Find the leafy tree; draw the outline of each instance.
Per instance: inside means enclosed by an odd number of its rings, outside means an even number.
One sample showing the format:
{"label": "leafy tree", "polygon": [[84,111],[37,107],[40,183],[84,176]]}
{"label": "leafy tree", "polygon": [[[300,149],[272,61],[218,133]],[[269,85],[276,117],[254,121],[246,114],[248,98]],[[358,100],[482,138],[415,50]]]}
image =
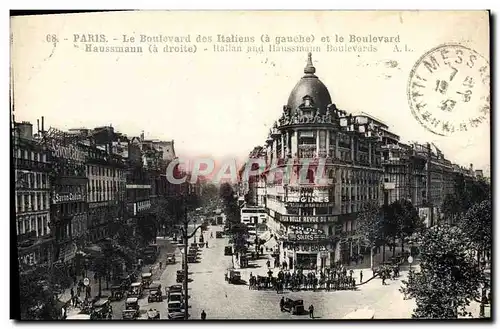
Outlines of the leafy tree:
{"label": "leafy tree", "polygon": [[464,203],[458,194],[449,194],[445,196],[445,197],[441,206],[441,211],[443,214],[444,218],[447,223],[452,224],[456,222],[464,211]]}
{"label": "leafy tree", "polygon": [[415,298],[417,307],[414,309],[413,318],[432,319],[449,319],[456,318],[460,315],[464,316],[469,314],[466,309],[472,299],[477,299],[479,295],[479,288],[482,277],[473,257],[464,242],[467,238],[466,234],[456,226],[438,225],[421,232],[418,236],[420,247],[420,272],[411,271],[407,280],[403,281],[403,286],[400,290],[404,295],[406,299]]}
{"label": "leafy tree", "polygon": [[470,242],[472,247],[477,251],[478,260],[482,252],[489,251],[492,249],[492,235],[491,200],[485,200],[480,203],[474,204],[467,212],[459,224],[460,227],[467,237]]}
{"label": "leafy tree", "polygon": [[156,216],[156,220],[159,226],[159,228],[164,229],[164,235],[166,235],[172,228],[176,222],[177,218],[176,210],[177,211],[175,203],[164,198],[159,198],[154,206],[153,212]]}
{"label": "leafy tree", "polygon": [[156,217],[152,214],[143,217],[137,220],[136,232],[140,238],[141,244],[144,245],[151,243],[151,241],[156,241],[157,227]]}
{"label": "leafy tree", "polygon": [[402,200],[398,200],[392,203],[386,210],[388,232],[388,236],[392,238],[395,247],[396,240],[399,240],[401,244],[402,252],[404,252],[404,245],[405,239],[409,238],[414,233],[420,230],[424,227],[424,223],[420,218],[417,211],[411,202],[403,198]]}
{"label": "leafy tree", "polygon": [[358,215],[356,222],[356,227],[358,232],[364,239],[370,247],[370,267],[373,268],[373,254],[374,248],[382,244],[384,236],[384,217],[383,212],[381,207],[375,203],[368,203]]}
{"label": "leafy tree", "polygon": [[239,252],[243,249],[245,248],[247,242],[248,234],[248,229],[246,225],[242,223],[235,223],[237,224],[233,224],[231,228],[231,232],[233,237],[235,247],[235,251]]}
{"label": "leafy tree", "polygon": [[55,288],[52,286],[50,278],[50,269],[42,266],[37,266],[28,271],[21,272],[19,279],[19,300],[22,320],[30,320],[45,319],[50,320],[56,318],[57,312],[54,301],[55,303]]}
{"label": "leafy tree", "polygon": [[240,208],[238,205],[238,201],[236,196],[232,187],[229,183],[223,183],[220,188],[219,192],[224,206],[225,212],[227,219],[227,221],[230,225],[242,222],[241,221],[240,214]]}
{"label": "leafy tree", "polygon": [[206,182],[208,183],[203,184],[202,189],[202,200],[203,206],[208,207],[212,206],[212,205],[216,204],[219,198],[219,191],[216,185]]}

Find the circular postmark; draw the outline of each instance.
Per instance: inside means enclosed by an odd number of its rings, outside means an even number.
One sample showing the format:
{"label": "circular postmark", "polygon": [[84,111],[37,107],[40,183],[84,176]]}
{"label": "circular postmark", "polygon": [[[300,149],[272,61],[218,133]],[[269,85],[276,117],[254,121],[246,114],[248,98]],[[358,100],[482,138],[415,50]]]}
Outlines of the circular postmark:
{"label": "circular postmark", "polygon": [[490,109],[490,66],[488,61],[475,51],[458,44],[445,44],[431,49],[416,62],[411,71],[407,87],[407,95],[412,114],[420,124],[428,130],[437,135],[446,136],[459,131],[465,132],[482,124],[489,121]]}

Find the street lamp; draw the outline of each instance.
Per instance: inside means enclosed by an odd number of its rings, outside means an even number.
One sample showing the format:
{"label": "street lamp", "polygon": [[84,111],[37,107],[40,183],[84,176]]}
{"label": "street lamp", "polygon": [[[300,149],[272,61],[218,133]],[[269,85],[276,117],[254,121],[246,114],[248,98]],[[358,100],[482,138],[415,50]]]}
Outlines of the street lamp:
{"label": "street lamp", "polygon": [[[188,297],[189,299],[188,292],[188,243],[189,239],[193,237],[196,233],[196,232],[202,225],[197,226],[192,233],[188,235],[188,228],[189,220],[187,214],[187,207],[188,206],[184,205],[184,210],[183,227],[181,228],[181,232],[183,236],[184,246],[183,261],[184,259],[184,280],[183,282],[185,294],[184,315],[184,320],[188,320],[189,315],[188,310]],[[185,201],[183,196],[183,202]]]}

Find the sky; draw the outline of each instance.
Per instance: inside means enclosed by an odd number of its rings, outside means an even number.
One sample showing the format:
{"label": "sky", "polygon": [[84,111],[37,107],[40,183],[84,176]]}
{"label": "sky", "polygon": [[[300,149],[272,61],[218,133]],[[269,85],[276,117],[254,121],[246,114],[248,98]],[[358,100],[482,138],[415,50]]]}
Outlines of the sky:
{"label": "sky", "polygon": [[[13,18],[11,22],[13,44],[12,61],[16,121],[31,121],[36,128],[36,120],[44,115],[46,128],[50,126],[62,129],[111,125],[118,131],[131,136],[138,136],[143,130],[146,138],[175,140],[176,154],[186,157],[208,156],[218,159],[235,157],[242,160],[256,145],[262,145],[273,122],[278,119],[292,89],[302,76],[308,51],[269,52],[268,44],[287,46],[320,46],[311,52],[316,74],[327,87],[335,104],[348,112],[366,112],[382,120],[405,141],[433,142],[452,162],[485,170],[488,175],[490,164],[490,127],[488,122],[465,133],[457,132],[445,138],[428,131],[412,116],[406,90],[413,65],[429,50],[443,44],[460,43],[489,61],[489,25],[486,12],[179,12],[155,12],[50,15]],[[104,34],[108,42],[100,46],[143,46],[144,53],[94,53],[85,51],[89,35]],[[242,46],[242,52],[214,52],[213,47],[219,33],[227,38],[254,37],[254,42],[225,42],[217,45]],[[143,34],[148,37],[189,36],[189,42],[177,43],[173,39],[162,42],[138,42]],[[197,47],[195,53],[166,53],[162,51],[165,45]],[[264,43],[264,52],[247,52],[247,45],[260,46],[263,34],[271,39]],[[370,47],[377,50],[361,52],[344,51],[339,47],[354,46]],[[373,42],[373,37],[394,37],[397,42]],[[353,37],[372,37],[372,42],[348,42]],[[212,37],[212,42],[196,42],[197,36]],[[148,53],[149,45],[156,45],[159,53]],[[393,49],[395,45],[401,49],[411,49],[398,52]],[[327,51],[327,45],[335,47],[335,51]],[[290,41],[275,37],[294,37]],[[328,36],[331,42],[320,42]],[[306,42],[313,37],[313,43]]]}

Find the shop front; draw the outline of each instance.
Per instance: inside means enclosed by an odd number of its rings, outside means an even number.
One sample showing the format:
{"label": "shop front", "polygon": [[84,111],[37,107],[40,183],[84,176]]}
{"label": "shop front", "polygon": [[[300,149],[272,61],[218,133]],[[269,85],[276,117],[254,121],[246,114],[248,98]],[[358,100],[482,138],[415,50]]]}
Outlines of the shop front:
{"label": "shop front", "polygon": [[291,240],[283,241],[281,249],[283,251],[280,255],[280,262],[282,263],[286,261],[289,269],[291,269],[318,270],[322,268],[329,267],[333,261],[331,256],[333,252],[333,247],[329,240],[323,239],[324,240],[312,241],[296,241]]}

